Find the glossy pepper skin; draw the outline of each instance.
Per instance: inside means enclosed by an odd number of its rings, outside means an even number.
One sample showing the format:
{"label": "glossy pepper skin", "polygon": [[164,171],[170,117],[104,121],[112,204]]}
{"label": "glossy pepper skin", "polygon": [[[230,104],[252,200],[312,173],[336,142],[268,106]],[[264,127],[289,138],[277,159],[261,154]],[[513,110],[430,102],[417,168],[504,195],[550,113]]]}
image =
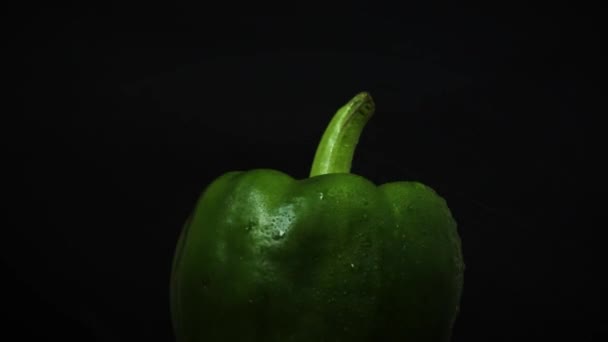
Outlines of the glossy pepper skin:
{"label": "glossy pepper skin", "polygon": [[171,286],[172,318],[178,342],[226,341],[388,341],[445,342],[450,340],[461,297],[464,266],[456,223],[445,201],[432,189],[418,182],[394,182],[378,186],[363,177],[349,173],[352,154],[361,130],[374,108],[369,94],[361,93],[339,110],[322,139],[309,178],[297,180],[282,172],[266,169],[226,173],[211,183],[199,199],[180,236],[174,259]]}

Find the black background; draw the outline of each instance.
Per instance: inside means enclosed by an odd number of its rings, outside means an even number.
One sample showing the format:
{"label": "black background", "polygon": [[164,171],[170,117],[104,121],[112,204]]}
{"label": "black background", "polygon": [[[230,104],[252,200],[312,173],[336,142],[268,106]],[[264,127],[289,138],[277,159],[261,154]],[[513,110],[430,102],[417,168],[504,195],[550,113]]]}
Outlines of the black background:
{"label": "black background", "polygon": [[593,107],[595,61],[600,43],[592,10],[565,6],[537,7],[469,8],[381,5],[353,2],[336,10],[311,4],[194,6],[178,5],[110,5],[98,8],[23,8],[11,10],[15,69],[19,123],[9,144],[17,176],[8,180],[16,187],[14,218],[2,239],[4,332],[21,337],[89,341],[172,341],[168,296],[170,264],[179,230],[199,194],[209,182],[226,171],[265,168],[279,169],[297,178],[307,177],[317,142],[335,110],[362,89],[371,92],[378,109],[361,136],[352,171],[379,184],[395,180],[418,180],[436,189],[448,202],[459,225],[467,267],[462,305],[453,340],[517,341],[529,338],[542,342],[563,337],[578,341],[597,341],[604,334],[608,316],[603,308],[602,234],[606,224],[590,215],[601,179],[593,164],[602,157],[595,141]]}

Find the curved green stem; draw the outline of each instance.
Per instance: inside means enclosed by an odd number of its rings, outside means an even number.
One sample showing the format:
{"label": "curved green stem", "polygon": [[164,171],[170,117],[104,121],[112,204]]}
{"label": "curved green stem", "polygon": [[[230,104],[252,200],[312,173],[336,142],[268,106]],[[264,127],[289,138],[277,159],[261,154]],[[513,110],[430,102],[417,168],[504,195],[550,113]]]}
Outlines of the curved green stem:
{"label": "curved green stem", "polygon": [[370,94],[366,92],[362,92],[358,94],[336,112],[325,131],[317,148],[310,173],[310,177],[331,173],[349,173],[355,149],[362,131],[370,117],[374,114],[375,105]]}

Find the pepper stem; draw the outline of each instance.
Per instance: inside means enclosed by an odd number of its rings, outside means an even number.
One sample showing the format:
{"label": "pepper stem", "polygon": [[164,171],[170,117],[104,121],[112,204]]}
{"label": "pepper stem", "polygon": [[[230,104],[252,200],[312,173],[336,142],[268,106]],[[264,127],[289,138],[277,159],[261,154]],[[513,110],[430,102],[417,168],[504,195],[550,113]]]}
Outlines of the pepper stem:
{"label": "pepper stem", "polygon": [[366,92],[361,92],[354,97],[336,112],[325,131],[317,148],[310,173],[310,177],[332,173],[349,173],[351,168],[352,161],[355,149],[362,131],[369,119],[373,114],[375,110],[375,105],[370,94]]}

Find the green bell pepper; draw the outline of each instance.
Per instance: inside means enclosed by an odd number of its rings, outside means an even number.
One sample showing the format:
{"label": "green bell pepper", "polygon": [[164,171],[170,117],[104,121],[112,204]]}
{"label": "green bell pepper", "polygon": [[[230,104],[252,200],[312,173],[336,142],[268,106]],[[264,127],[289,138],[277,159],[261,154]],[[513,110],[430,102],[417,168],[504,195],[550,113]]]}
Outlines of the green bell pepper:
{"label": "green bell pepper", "polygon": [[180,234],[173,262],[171,280],[171,309],[174,331],[179,342],[225,341],[303,342],[322,341],[396,341],[429,342],[449,341],[458,312],[463,282],[464,266],[457,226],[445,201],[432,189],[418,182],[394,182],[377,186],[363,177],[349,173],[353,154],[363,128],[376,108],[369,93],[362,92],[337,111],[326,130],[317,149],[309,178],[296,180],[284,173],[269,169],[229,172],[214,180],[204,191]]}

